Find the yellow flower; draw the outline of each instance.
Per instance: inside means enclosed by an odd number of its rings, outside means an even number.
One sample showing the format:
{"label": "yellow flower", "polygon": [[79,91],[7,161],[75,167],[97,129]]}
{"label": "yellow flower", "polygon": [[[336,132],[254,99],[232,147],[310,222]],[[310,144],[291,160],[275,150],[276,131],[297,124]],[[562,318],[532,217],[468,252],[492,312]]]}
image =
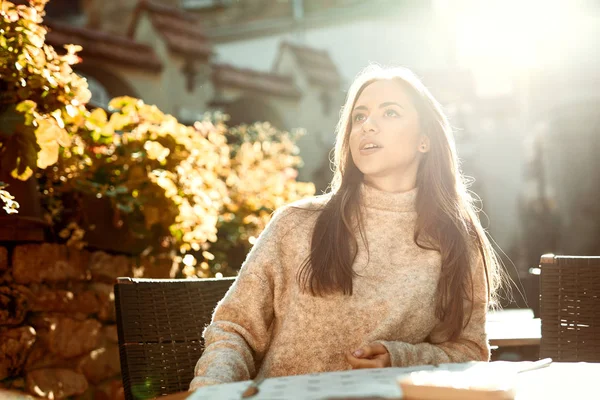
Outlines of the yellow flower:
{"label": "yellow flower", "polygon": [[58,159],[59,146],[69,146],[71,143],[70,137],[64,128],[61,128],[56,120],[48,118],[44,118],[38,122],[39,126],[36,130],[36,137],[40,150],[38,154],[37,165],[38,167],[43,169],[56,163]]}
{"label": "yellow flower", "polygon": [[147,152],[147,156],[151,159],[154,159],[162,163],[170,153],[170,149],[166,148],[159,143],[155,141],[146,141],[144,144],[144,148]]}

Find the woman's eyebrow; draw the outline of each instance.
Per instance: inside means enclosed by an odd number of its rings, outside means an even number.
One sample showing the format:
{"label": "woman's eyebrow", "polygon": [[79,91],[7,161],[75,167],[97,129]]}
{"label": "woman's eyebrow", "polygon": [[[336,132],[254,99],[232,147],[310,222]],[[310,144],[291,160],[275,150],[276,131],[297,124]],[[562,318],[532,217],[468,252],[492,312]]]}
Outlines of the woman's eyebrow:
{"label": "woman's eyebrow", "polygon": [[381,104],[380,104],[379,108],[383,108],[392,105],[398,106],[398,107],[403,109],[405,108],[398,103],[394,102],[385,102]]}
{"label": "woman's eyebrow", "polygon": [[[404,109],[404,107],[398,103],[396,102],[384,102],[379,105],[379,109],[392,105],[398,106],[400,108]],[[353,111],[362,110],[367,110],[369,109],[365,106],[361,106],[363,105],[355,107]]]}

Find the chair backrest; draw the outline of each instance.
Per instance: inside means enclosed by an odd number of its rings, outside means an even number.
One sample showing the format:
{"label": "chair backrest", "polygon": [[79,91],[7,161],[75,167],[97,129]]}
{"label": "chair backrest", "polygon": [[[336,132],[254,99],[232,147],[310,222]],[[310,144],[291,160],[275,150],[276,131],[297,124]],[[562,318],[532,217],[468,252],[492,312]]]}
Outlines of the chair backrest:
{"label": "chair backrest", "polygon": [[194,368],[204,349],[202,335],[204,328],[210,323],[213,311],[236,278],[187,280],[145,279],[119,278],[115,286],[115,302],[122,377],[125,395],[128,400],[153,398],[159,396],[188,390],[193,374]]}
{"label": "chair backrest", "polygon": [[590,257],[556,256],[551,254],[542,256],[540,264],[541,271],[540,280],[540,310],[542,337],[540,347],[540,358],[551,357],[556,361],[589,362],[600,362],[600,257]]}

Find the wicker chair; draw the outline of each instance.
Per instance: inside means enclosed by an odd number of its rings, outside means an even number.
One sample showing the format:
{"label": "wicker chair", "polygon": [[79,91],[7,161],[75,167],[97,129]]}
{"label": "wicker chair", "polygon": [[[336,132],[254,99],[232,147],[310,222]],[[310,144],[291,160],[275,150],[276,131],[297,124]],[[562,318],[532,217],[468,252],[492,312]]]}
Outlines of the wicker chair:
{"label": "wicker chair", "polygon": [[542,335],[540,349],[540,358],[550,357],[557,361],[577,362],[581,361],[592,362],[600,362],[600,257],[587,257],[557,256],[551,254],[541,256],[540,309]]}
{"label": "wicker chair", "polygon": [[216,304],[223,298],[235,278],[190,280],[139,279],[119,278],[115,286],[115,301],[122,377],[126,400],[147,399],[188,390],[195,366],[203,351],[203,340],[201,336],[204,328],[209,324]]}

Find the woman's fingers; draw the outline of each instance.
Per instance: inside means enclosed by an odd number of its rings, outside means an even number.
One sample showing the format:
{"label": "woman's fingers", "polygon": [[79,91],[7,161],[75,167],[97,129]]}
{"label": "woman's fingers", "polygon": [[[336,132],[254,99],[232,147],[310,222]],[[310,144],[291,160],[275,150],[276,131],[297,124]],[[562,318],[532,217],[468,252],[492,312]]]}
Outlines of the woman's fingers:
{"label": "woman's fingers", "polygon": [[346,353],[346,357],[353,369],[372,368],[382,368],[391,366],[391,360],[390,355],[385,346],[379,343],[372,343],[358,349],[351,353],[350,352]]}
{"label": "woman's fingers", "polygon": [[347,353],[346,356],[347,360],[354,370],[355,369],[378,368],[386,367],[385,356],[383,355],[379,355],[375,358],[360,358],[354,357],[351,353]]}
{"label": "woman's fingers", "polygon": [[358,349],[353,352],[353,356],[359,358],[370,358],[380,354],[384,354],[388,353],[387,349],[382,344],[378,343],[372,343],[362,347]]}

